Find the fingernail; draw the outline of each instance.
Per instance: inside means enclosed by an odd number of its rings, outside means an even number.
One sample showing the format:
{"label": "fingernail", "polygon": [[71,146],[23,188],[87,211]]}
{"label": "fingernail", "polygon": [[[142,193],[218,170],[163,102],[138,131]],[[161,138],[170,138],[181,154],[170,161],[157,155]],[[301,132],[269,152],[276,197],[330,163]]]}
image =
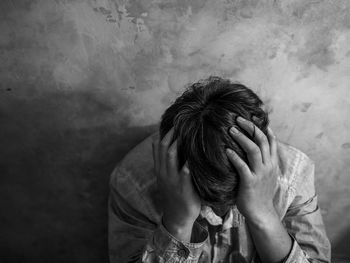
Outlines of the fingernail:
{"label": "fingernail", "polygon": [[226,152],[229,154],[232,154],[233,151],[229,148],[226,148]]}
{"label": "fingernail", "polygon": [[237,118],[237,121],[243,122],[247,121],[245,119],[240,116]]}
{"label": "fingernail", "polygon": [[235,157],[236,156],[235,152],[231,149],[230,148],[226,148],[226,153],[232,157]]}
{"label": "fingernail", "polygon": [[238,134],[239,133],[238,129],[233,126],[230,128],[230,132],[233,134]]}

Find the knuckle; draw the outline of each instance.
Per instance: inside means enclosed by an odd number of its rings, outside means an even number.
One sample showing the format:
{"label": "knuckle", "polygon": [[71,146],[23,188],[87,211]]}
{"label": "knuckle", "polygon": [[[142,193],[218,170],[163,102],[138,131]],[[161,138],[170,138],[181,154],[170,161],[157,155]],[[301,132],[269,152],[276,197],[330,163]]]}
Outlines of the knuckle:
{"label": "knuckle", "polygon": [[273,165],[271,161],[269,161],[265,164],[268,171],[274,170],[273,169]]}
{"label": "knuckle", "polygon": [[255,146],[251,146],[249,149],[249,150],[252,154],[256,155],[260,154],[260,149],[259,148]]}
{"label": "knuckle", "polygon": [[261,144],[267,144],[268,142],[267,138],[266,137],[266,136],[262,133],[258,135],[259,140],[263,143]]}
{"label": "knuckle", "polygon": [[240,162],[237,164],[237,168],[241,171],[246,171],[247,169],[247,167],[245,163],[244,162]]}
{"label": "knuckle", "polygon": [[245,164],[244,163],[240,163],[236,165],[240,168],[238,169],[242,169],[241,170],[246,168]]}
{"label": "knuckle", "polygon": [[276,140],[276,135],[271,132],[269,134],[269,138],[272,140]]}
{"label": "knuckle", "polygon": [[271,161],[274,168],[279,169],[279,162],[277,158],[273,158],[272,161]]}

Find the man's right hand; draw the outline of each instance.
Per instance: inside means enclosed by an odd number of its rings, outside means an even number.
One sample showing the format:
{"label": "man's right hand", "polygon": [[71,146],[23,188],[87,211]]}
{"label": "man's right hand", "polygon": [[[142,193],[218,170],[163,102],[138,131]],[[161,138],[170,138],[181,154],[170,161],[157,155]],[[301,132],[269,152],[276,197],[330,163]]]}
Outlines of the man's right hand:
{"label": "man's right hand", "polygon": [[157,181],[158,189],[161,194],[163,213],[163,225],[173,236],[182,241],[190,242],[193,224],[200,212],[201,206],[201,201],[193,186],[191,179],[190,172],[186,163],[181,169],[178,169],[177,140],[176,140],[170,145],[173,135],[173,127],[164,137],[160,142],[159,140],[159,136],[155,136],[152,143],[154,164],[155,173],[157,177]]}

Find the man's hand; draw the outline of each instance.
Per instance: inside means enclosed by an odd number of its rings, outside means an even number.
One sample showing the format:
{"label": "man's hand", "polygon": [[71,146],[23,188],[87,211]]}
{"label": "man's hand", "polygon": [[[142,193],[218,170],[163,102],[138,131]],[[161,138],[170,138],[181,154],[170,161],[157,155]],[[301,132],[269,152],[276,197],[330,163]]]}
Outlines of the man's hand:
{"label": "man's hand", "polygon": [[246,164],[232,149],[227,149],[227,153],[228,157],[240,175],[240,184],[236,203],[238,208],[248,221],[259,224],[263,224],[271,218],[276,216],[276,212],[273,205],[273,198],[275,191],[278,173],[277,150],[276,140],[270,128],[268,128],[268,137],[257,127],[253,123],[238,116],[237,121],[239,126],[250,134],[254,138],[254,142],[234,127],[230,128],[230,133],[233,138],[243,149],[247,154],[249,164]]}
{"label": "man's hand", "polygon": [[248,138],[242,133],[236,132],[231,128],[230,133],[235,141],[240,145],[247,154],[248,160],[248,165],[233,151],[228,150],[227,154],[230,160],[237,170],[240,176],[240,184],[236,203],[237,207],[247,220],[248,226],[259,255],[262,262],[267,262],[271,263],[278,262],[284,262],[291,250],[292,246],[292,240],[279,218],[273,204],[273,199],[276,189],[278,172],[277,151],[277,141],[270,128],[268,128],[268,136],[266,137],[262,131],[251,122],[239,117],[237,121],[240,127],[252,135],[254,142]]}
{"label": "man's hand", "polygon": [[190,173],[186,163],[180,170],[178,167],[177,144],[176,140],[170,145],[171,140],[173,136],[173,127],[164,137],[161,142],[157,136],[153,138],[153,142],[152,146],[153,150],[154,167],[157,178],[157,185],[162,197],[163,217],[163,224],[168,231],[174,236],[180,240],[188,242],[190,241],[193,224],[200,212],[201,206],[201,201],[192,184]]}

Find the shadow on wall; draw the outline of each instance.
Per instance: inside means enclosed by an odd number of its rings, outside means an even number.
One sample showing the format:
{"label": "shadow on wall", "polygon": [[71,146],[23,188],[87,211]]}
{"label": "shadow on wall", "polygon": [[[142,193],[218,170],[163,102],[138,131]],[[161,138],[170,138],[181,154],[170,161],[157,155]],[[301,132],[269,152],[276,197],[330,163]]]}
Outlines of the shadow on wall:
{"label": "shadow on wall", "polygon": [[344,234],[336,243],[332,244],[332,262],[335,263],[346,263],[350,262],[350,251],[349,247],[350,241],[350,229],[348,229]]}
{"label": "shadow on wall", "polygon": [[[76,91],[35,93],[31,96],[24,96],[14,89],[1,91],[0,102],[0,157],[0,206],[7,212],[0,215],[0,235],[6,242],[0,244],[0,254],[1,262],[108,262],[107,239],[107,202],[109,177],[117,162],[132,148],[157,129],[155,125],[140,127],[128,127],[129,117],[123,117],[117,105],[112,105],[104,101],[104,97],[99,97],[89,91]],[[350,228],[339,241],[333,245],[333,262],[338,263],[350,262],[348,246],[350,242]]]}
{"label": "shadow on wall", "polygon": [[0,122],[2,127],[0,131],[0,172],[1,176],[0,193],[0,205],[5,213],[0,216],[1,236],[6,242],[0,244],[1,262],[108,262],[107,241],[107,204],[109,176],[117,162],[134,146],[156,130],[156,126],[136,127],[128,127],[128,118],[122,119],[115,114],[93,95],[86,92],[75,91],[55,93],[45,93],[30,99],[9,93],[17,91],[13,89],[0,99]]}

